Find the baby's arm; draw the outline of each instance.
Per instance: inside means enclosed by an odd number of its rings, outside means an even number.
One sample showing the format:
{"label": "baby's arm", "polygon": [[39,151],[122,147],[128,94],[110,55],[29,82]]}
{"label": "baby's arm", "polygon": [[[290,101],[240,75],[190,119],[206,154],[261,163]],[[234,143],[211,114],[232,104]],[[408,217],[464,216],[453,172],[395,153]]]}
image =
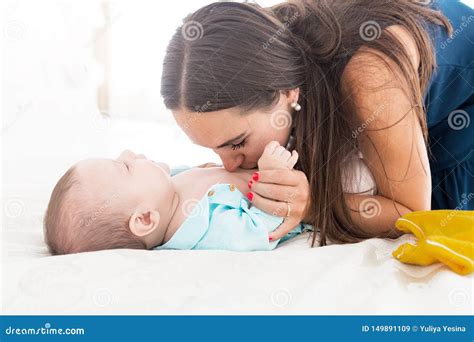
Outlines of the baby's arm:
{"label": "baby's arm", "polygon": [[258,166],[259,170],[284,169],[292,169],[296,163],[298,159],[298,154],[294,149],[291,153],[287,150],[276,141],[273,141],[267,144],[262,155],[258,161]]}

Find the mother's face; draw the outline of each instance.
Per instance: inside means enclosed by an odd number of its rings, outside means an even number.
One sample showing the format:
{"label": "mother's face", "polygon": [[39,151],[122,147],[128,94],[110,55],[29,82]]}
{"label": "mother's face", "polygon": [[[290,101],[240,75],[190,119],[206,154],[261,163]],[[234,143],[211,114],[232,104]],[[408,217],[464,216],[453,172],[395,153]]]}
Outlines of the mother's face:
{"label": "mother's face", "polygon": [[291,129],[291,114],[290,98],[282,93],[277,104],[270,109],[264,111],[260,110],[242,114],[235,107],[223,110],[208,112],[192,112],[184,110],[174,110],[173,114],[178,124],[193,142],[204,147],[210,148],[219,155],[226,170],[233,172],[239,167],[247,169],[256,168],[258,160],[262,154],[266,144],[273,140],[277,141],[284,147],[288,141]]}

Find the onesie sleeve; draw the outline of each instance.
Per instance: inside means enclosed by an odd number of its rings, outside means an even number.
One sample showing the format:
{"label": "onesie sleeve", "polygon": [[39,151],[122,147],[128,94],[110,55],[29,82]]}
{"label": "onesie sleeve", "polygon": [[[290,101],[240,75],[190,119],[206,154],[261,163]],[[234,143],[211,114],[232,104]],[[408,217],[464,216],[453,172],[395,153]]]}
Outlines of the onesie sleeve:
{"label": "onesie sleeve", "polygon": [[187,165],[179,165],[171,168],[170,173],[171,176],[174,176],[184,171],[191,169],[191,167]]}

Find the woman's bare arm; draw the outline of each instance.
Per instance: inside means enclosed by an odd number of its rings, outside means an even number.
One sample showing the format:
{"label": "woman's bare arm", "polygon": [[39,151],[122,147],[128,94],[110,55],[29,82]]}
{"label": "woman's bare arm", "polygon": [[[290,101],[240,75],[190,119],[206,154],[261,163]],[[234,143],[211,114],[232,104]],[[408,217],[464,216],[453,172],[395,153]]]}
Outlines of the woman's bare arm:
{"label": "woman's bare arm", "polygon": [[[353,220],[360,229],[377,235],[394,235],[394,223],[399,216],[411,211],[430,209],[431,197],[431,177],[426,146],[423,137],[421,126],[407,94],[402,90],[408,86],[383,62],[390,63],[397,70],[393,61],[388,56],[382,56],[383,60],[373,55],[373,51],[366,47],[356,54],[348,64],[343,75],[342,84],[344,93],[349,96],[356,109],[356,116],[360,127],[366,127],[359,137],[359,146],[367,164],[377,183],[378,196],[362,196],[346,195],[346,200],[351,210]],[[419,59],[414,40],[404,28],[396,26],[388,28],[397,36],[407,49],[414,67],[418,69]],[[368,210],[364,210],[370,204],[376,207]],[[378,210],[375,214],[371,210]]]}

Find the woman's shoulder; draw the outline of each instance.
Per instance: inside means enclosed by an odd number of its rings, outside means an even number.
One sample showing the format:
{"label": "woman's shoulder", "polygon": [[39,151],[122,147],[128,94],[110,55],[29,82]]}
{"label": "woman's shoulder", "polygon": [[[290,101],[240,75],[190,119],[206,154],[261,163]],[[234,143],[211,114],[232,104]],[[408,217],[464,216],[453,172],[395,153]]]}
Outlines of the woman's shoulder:
{"label": "woman's shoulder", "polygon": [[[352,57],[347,64],[342,74],[341,85],[344,90],[352,92],[357,89],[362,85],[366,86],[370,84],[376,86],[386,84],[388,81],[396,79],[392,69],[388,66],[395,66],[394,60],[389,56],[373,48],[362,46]],[[394,36],[405,48],[415,70],[417,70],[420,63],[420,54],[413,35],[402,25],[391,25],[384,29]]]}
{"label": "woman's shoulder", "polygon": [[[343,72],[340,85],[343,98],[347,100],[351,107],[355,112],[356,123],[369,122],[372,129],[379,129],[401,120],[412,106],[407,90],[410,89],[409,80],[391,57],[373,48],[365,46],[359,49],[349,61]],[[418,77],[417,70],[420,63],[420,57],[415,39],[405,27],[398,25],[393,25],[384,29],[388,32],[404,46],[413,66],[414,77]]]}

